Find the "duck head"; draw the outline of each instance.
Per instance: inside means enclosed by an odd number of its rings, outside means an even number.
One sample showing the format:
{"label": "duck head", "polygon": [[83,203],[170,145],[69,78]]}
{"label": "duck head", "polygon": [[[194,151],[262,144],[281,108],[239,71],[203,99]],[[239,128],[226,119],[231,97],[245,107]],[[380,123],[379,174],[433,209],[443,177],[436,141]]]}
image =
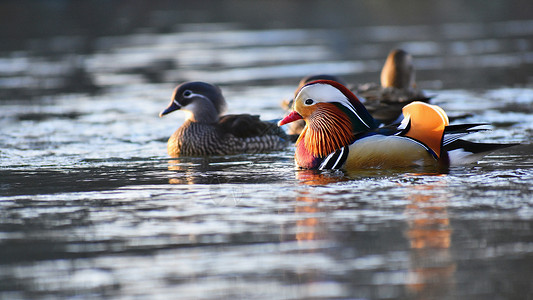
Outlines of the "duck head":
{"label": "duck head", "polygon": [[376,128],[376,122],[355,95],[343,85],[335,81],[327,80],[317,80],[306,84],[298,91],[293,104],[293,111],[287,116],[279,122],[279,126],[301,119],[305,120],[306,125],[297,142],[297,145],[303,141],[306,150],[314,157],[324,157],[336,150],[353,142],[355,134]]}
{"label": "duck head", "polygon": [[342,84],[342,85],[346,85],[346,83],[340,78],[334,75],[324,74],[316,74],[312,75],[309,75],[302,78],[299,82],[294,95],[292,99],[288,100],[285,100],[283,103],[284,108],[287,109],[291,108],[293,105],[294,99],[301,88],[308,83],[319,80],[329,80],[338,82]]}
{"label": "duck head", "polygon": [[186,82],[177,86],[174,91],[169,106],[158,115],[161,117],[176,110],[182,110],[191,113],[188,119],[194,122],[203,122],[210,123],[217,122],[220,115],[226,110],[226,103],[220,89],[216,86],[203,82]]}
{"label": "duck head", "polygon": [[382,69],[381,76],[381,86],[385,88],[391,87],[399,89],[407,89],[415,87],[415,73],[412,56],[407,52],[401,49],[393,49],[389,54]]}

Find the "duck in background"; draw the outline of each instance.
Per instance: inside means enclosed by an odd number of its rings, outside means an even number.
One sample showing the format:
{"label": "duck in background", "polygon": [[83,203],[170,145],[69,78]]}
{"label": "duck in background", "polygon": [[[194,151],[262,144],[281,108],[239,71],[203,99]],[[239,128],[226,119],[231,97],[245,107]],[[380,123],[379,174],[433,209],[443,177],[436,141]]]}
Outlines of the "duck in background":
{"label": "duck in background", "polygon": [[189,116],[168,140],[167,147],[168,154],[173,157],[184,156],[200,156],[266,152],[283,149],[288,143],[288,139],[283,130],[277,127],[275,123],[263,121],[257,115],[241,114],[222,115],[226,108],[226,102],[219,87],[203,82],[186,82],[177,86],[174,91],[169,106],[160,113],[160,117],[177,110],[183,110],[189,112]]}
{"label": "duck in background", "polygon": [[358,86],[354,91],[355,94],[363,98],[362,101],[367,109],[373,116],[377,120],[384,124],[389,124],[397,120],[404,106],[414,101],[429,102],[430,97],[426,96],[424,92],[416,87],[415,77],[415,70],[412,55],[401,49],[392,49],[389,53],[380,75],[381,85],[373,83],[369,83]]}
{"label": "duck in background", "polygon": [[420,166],[425,167],[447,167],[453,164],[469,163],[476,161],[488,152],[513,145],[474,143],[458,139],[468,134],[480,131],[477,127],[484,124],[449,125],[448,117],[440,107],[417,101],[408,104],[402,110],[403,119],[400,124],[378,127],[379,122],[374,119],[365,107],[350,90],[338,82],[330,80],[318,80],[306,84],[298,92],[294,100],[293,111],[279,122],[279,126],[303,119],[306,124],[296,142],[295,161],[298,166],[305,169],[341,169],[349,171],[368,168],[400,168]]}
{"label": "duck in background", "polygon": [[[301,79],[295,92],[297,92],[307,83],[317,80],[332,80],[350,88],[356,95],[360,96],[361,101],[367,109],[380,124],[389,124],[397,120],[401,115],[402,107],[411,102],[416,101],[428,102],[431,98],[426,96],[422,90],[416,88],[415,77],[415,71],[412,56],[404,50],[398,49],[394,49],[389,53],[381,72],[381,85],[374,83],[366,83],[353,88],[346,84],[344,80],[337,76],[326,74],[320,74],[308,76]],[[287,131],[290,135],[299,135],[304,127],[304,121],[297,121],[288,126]],[[290,111],[293,100],[283,101],[281,106]]]}

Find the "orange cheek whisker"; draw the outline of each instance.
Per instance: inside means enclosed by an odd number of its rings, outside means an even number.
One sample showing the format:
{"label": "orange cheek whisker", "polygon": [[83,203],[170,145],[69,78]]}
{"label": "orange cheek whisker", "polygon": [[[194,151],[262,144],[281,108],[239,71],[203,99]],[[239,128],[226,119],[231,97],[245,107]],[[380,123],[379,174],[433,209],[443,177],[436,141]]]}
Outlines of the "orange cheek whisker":
{"label": "orange cheek whisker", "polygon": [[330,153],[352,142],[353,135],[351,123],[348,117],[338,108],[331,104],[324,104],[319,106],[308,119],[308,123],[298,141],[303,138],[306,147],[311,154],[316,157],[325,157]]}

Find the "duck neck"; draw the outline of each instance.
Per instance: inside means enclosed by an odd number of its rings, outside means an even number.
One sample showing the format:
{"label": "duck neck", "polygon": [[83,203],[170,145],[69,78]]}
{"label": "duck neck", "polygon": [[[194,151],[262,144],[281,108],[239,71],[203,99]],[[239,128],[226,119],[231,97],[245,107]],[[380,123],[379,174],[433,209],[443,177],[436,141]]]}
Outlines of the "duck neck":
{"label": "duck neck", "polygon": [[218,122],[219,118],[219,113],[213,103],[207,99],[199,98],[192,103],[187,106],[187,111],[191,112],[188,118],[191,122],[204,123],[214,123]]}

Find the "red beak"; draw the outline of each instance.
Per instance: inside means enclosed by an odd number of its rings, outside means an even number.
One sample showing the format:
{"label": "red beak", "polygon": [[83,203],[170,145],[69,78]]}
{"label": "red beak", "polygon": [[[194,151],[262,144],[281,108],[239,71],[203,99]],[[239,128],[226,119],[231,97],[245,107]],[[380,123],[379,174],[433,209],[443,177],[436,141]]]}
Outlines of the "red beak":
{"label": "red beak", "polygon": [[295,121],[301,119],[303,119],[301,115],[295,111],[293,111],[283,119],[278,122],[278,126],[281,126]]}

